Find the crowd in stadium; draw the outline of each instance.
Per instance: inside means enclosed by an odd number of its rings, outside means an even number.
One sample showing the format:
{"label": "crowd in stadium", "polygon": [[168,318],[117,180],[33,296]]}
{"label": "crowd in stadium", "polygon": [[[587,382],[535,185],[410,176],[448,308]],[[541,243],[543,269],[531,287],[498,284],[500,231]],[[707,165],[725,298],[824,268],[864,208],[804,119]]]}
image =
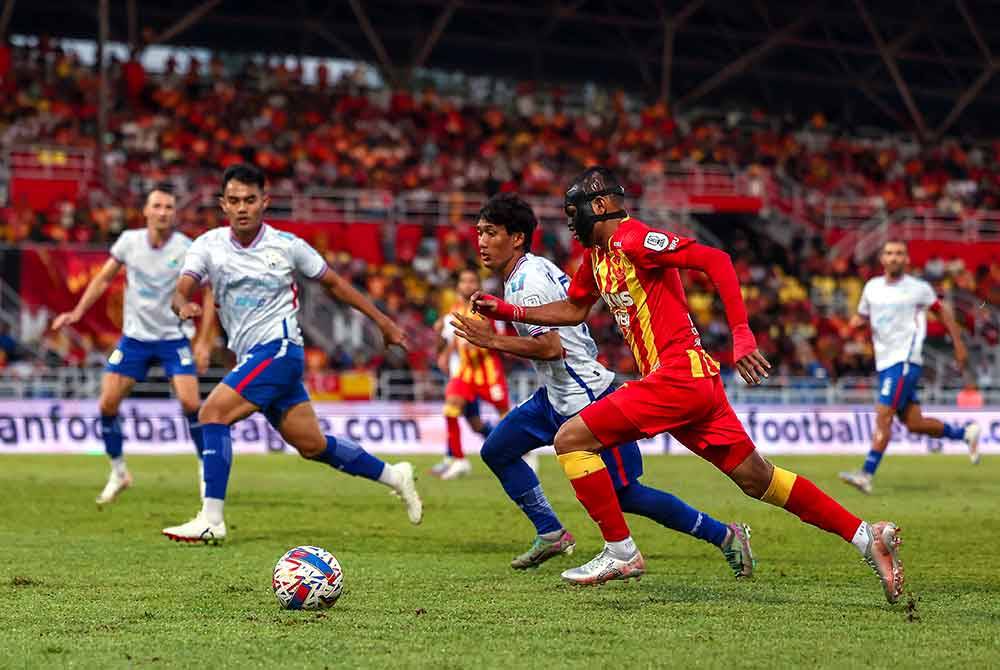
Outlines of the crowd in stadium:
{"label": "crowd in stadium", "polygon": [[[928,148],[884,135],[877,141],[849,136],[818,115],[796,122],[758,112],[673,118],[661,103],[638,108],[621,92],[598,97],[586,111],[571,111],[558,90],[523,86],[508,107],[460,101],[427,88],[417,93],[366,89],[349,75],[333,82],[321,67],[312,83],[303,83],[300,69],[249,62],[241,72],[227,72],[219,59],[150,74],[135,60],[114,64],[114,106],[111,112],[113,182],[136,194],[158,181],[171,181],[182,194],[201,182],[215,185],[220,167],[248,159],[264,169],[275,185],[487,193],[503,190],[561,197],[568,176],[597,161],[617,170],[637,196],[646,177],[670,163],[716,164],[746,170],[768,168],[818,193],[856,197],[888,209],[921,206],[957,213],[967,208],[1000,208],[1000,145],[965,146],[951,141]],[[770,260],[778,256],[732,249],[761,348],[784,374],[823,377],[868,375],[872,364],[869,340],[860,332],[844,343],[846,318],[856,305],[863,282],[874,269],[829,261],[816,241],[799,239],[795,267]],[[9,48],[0,60],[0,147],[35,142],[92,148],[97,120],[97,78],[76,56],[44,42],[37,49]],[[450,303],[451,270],[476,261],[474,246],[446,242],[423,247],[411,264],[373,267],[333,252],[330,261],[432,342],[431,326]],[[41,212],[15,201],[0,222],[0,242],[63,241],[107,245],[122,229],[142,223],[135,201],[121,194],[90,193],[76,202],[62,201]],[[995,303],[1000,293],[1000,264],[977,268],[938,264],[923,270],[944,291],[962,292]],[[724,360],[729,347],[726,323],[703,277],[688,278],[690,305],[710,351]],[[373,367],[387,364],[360,352],[344,351],[328,363],[334,368]],[[192,210],[181,213],[186,232],[197,232],[220,223],[217,213]],[[604,347],[607,366],[625,373],[633,372],[632,356],[623,345]],[[606,314],[592,322],[601,343],[622,343]],[[540,253],[555,255],[570,273],[573,260],[544,236]],[[419,369],[433,364],[418,342],[408,366]]]}

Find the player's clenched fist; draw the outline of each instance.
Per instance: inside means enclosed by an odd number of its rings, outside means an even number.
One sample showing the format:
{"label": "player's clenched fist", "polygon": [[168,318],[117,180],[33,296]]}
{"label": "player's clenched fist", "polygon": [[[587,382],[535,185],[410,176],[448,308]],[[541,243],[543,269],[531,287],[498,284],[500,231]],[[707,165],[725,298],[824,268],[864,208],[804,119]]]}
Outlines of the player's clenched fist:
{"label": "player's clenched fist", "polygon": [[523,321],[524,315],[524,308],[520,306],[511,304],[495,296],[477,291],[472,297],[471,301],[473,306],[473,311],[484,316],[495,320],[506,321]]}
{"label": "player's clenched fist", "polygon": [[201,306],[194,302],[190,302],[183,305],[177,312],[178,317],[182,320],[188,320],[202,316],[202,311]]}

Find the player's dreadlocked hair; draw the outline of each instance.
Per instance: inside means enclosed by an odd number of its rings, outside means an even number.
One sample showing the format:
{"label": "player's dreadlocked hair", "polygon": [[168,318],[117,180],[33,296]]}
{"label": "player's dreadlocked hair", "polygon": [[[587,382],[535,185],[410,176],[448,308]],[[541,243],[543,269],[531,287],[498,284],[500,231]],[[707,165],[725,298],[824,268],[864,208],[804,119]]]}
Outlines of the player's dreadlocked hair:
{"label": "player's dreadlocked hair", "polygon": [[480,218],[492,224],[504,227],[510,235],[517,232],[523,233],[524,237],[523,252],[530,251],[534,232],[537,227],[537,219],[530,205],[516,194],[508,193],[501,193],[491,197],[478,213]]}
{"label": "player's dreadlocked hair", "polygon": [[262,191],[265,187],[265,177],[262,171],[255,166],[244,163],[232,165],[225,170],[222,180],[222,192],[224,192],[228,182],[234,180],[249,185],[257,185]]}

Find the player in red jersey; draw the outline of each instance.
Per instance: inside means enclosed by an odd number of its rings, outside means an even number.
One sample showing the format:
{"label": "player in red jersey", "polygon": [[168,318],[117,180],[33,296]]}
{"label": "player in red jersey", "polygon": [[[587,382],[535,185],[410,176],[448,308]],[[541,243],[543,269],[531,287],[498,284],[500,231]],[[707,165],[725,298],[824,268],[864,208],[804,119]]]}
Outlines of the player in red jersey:
{"label": "player in red jersey", "polygon": [[[497,352],[473,345],[453,334],[454,329],[446,318],[441,335],[448,343],[439,356],[439,366],[446,365],[442,369],[450,374],[450,379],[446,387],[443,412],[446,419],[448,456],[432,469],[432,473],[447,481],[466,475],[472,470],[463,450],[458,417],[466,416],[472,426],[485,437],[492,427],[467,415],[466,410],[479,400],[493,404],[502,418],[509,409],[509,394],[501,358]],[[459,272],[457,286],[458,300],[449,313],[459,313],[467,316],[472,315],[471,299],[481,286],[480,277],[474,269],[465,269]],[[451,360],[453,353],[457,358],[453,369]]]}
{"label": "player in red jersey", "polygon": [[690,317],[678,268],[696,269],[707,273],[719,291],[733,335],[735,367],[748,384],[760,384],[770,366],[758,349],[749,327],[739,283],[728,253],[670,233],[654,230],[628,215],[624,208],[624,190],[608,169],[592,167],[576,178],[566,193],[565,206],[571,229],[587,250],[568,291],[568,299],[535,307],[518,307],[486,294],[472,298],[478,312],[495,318],[549,326],[580,324],[600,297],[607,303],[634,355],[642,377],[594,403],[561,427],[555,439],[555,451],[581,502],[600,527],[606,542],[604,550],[588,564],[562,573],[565,580],[587,584],[642,575],[646,565],[631,536],[599,452],[603,448],[666,432],[725,473],[748,495],[788,510],[806,522],[838,535],[855,546],[880,578],[888,602],[896,602],[902,593],[904,577],[897,553],[898,527],[886,521],[870,525],[853,515],[809,480],[770,463],[755,448],[728,401],[719,375],[720,367],[702,348],[700,337]]}

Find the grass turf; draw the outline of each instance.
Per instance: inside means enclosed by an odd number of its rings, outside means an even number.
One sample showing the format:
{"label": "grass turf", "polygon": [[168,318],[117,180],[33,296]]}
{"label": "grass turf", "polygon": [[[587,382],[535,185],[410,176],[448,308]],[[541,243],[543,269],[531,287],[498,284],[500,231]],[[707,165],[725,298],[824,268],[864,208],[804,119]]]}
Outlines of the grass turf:
{"label": "grass turf", "polygon": [[[759,566],[754,582],[735,582],[717,549],[632,516],[629,521],[650,568],[644,580],[583,590],[560,584],[558,572],[596,554],[601,540],[552,458],[542,458],[542,480],[564,523],[578,536],[577,555],[553,560],[535,572],[514,573],[507,562],[530,543],[532,530],[480,462],[470,478],[446,483],[423,476],[419,483],[427,507],[423,526],[411,527],[400,504],[381,486],[288,456],[240,456],[235,463],[228,508],[230,541],[223,547],[177,545],[158,535],[161,527],[187,520],[196,509],[195,463],[187,457],[131,457],[136,484],[114,507],[98,513],[92,502],[107,473],[101,457],[11,456],[0,458],[0,598],[0,667],[433,667],[437,668],[613,665],[617,667],[751,667],[816,665],[834,667],[984,667],[1000,665],[1000,580],[990,557],[1000,498],[996,464],[988,460],[976,469],[959,457],[890,457],[877,480],[876,496],[865,497],[835,480],[837,470],[857,465],[858,458],[807,457],[774,459],[781,465],[808,476],[866,519],[895,519],[903,529],[908,595],[895,607],[886,604],[877,580],[849,545],[767,505],[746,499],[723,477],[697,458],[648,457],[644,483],[665,487],[721,519],[750,522]],[[335,553],[345,569],[345,594],[334,608],[322,613],[279,611],[270,589],[270,570],[284,551],[298,544],[317,544]]]}

